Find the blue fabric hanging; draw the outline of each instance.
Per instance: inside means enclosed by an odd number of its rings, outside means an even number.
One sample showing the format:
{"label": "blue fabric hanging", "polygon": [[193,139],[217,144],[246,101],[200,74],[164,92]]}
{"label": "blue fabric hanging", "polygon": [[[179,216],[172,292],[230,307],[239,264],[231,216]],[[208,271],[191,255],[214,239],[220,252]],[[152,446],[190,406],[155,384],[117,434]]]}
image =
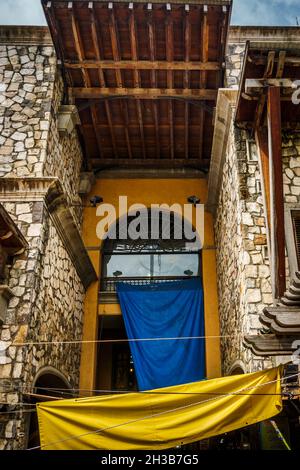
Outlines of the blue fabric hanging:
{"label": "blue fabric hanging", "polygon": [[[203,290],[199,279],[188,279],[181,281],[154,283],[146,285],[134,286],[127,283],[117,282],[117,291],[127,333],[129,339],[158,338],[170,338],[204,336],[204,321]],[[174,340],[129,342],[133,358],[139,390],[148,390],[198,381],[205,378],[205,339],[189,339],[185,340],[173,339]]]}

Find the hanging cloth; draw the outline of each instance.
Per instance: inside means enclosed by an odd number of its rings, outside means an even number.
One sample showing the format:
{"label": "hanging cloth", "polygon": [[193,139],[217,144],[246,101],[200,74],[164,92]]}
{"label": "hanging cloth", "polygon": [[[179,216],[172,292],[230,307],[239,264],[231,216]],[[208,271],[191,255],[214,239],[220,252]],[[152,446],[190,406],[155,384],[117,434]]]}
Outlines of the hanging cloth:
{"label": "hanging cloth", "polygon": [[41,445],[42,450],[153,450],[166,449],[194,442],[241,428],[273,417],[282,410],[281,387],[281,367],[254,373],[227,377],[161,389],[154,391],[53,401],[38,403],[37,408]]}
{"label": "hanging cloth", "polygon": [[146,285],[135,286],[122,282],[117,283],[117,291],[128,338],[132,339],[175,338],[185,338],[198,337],[195,339],[170,339],[153,341],[130,341],[130,347],[133,359],[139,390],[148,390],[198,381],[205,378],[205,340],[198,338],[204,335],[204,321],[203,290],[199,279],[188,279],[181,281],[153,283]]}

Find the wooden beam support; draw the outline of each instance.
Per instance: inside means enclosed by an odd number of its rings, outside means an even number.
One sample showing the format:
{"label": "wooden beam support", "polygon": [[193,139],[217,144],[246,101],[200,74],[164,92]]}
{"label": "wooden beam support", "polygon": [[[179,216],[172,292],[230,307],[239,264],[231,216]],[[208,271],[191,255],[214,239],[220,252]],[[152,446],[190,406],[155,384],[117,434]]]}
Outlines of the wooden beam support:
{"label": "wooden beam support", "polygon": [[[149,7],[150,4],[148,4],[148,12],[147,19],[149,39],[149,46],[151,62],[150,63],[154,65],[159,62],[155,61],[156,57],[155,39],[154,24],[152,12],[152,5]],[[156,156],[158,160],[160,157],[160,148],[159,119],[158,104],[153,99],[152,106],[152,110],[155,130],[156,152]],[[156,74],[155,67],[152,67],[151,74],[150,73],[151,81],[151,88],[157,88],[157,78]]]}
{"label": "wooden beam support", "polygon": [[267,62],[264,74],[264,78],[268,78],[272,77],[274,67],[275,63],[275,51],[269,51],[268,53]]}
{"label": "wooden beam support", "polygon": [[82,87],[74,87],[69,89],[71,94],[74,98],[87,99],[94,99],[114,97],[134,97],[138,99],[147,99],[170,98],[178,98],[196,100],[215,101],[217,97],[217,91],[213,89],[184,89],[140,88],[124,88],[120,87],[116,88],[106,88],[90,87],[86,88]]}
{"label": "wooden beam support", "polygon": [[[131,52],[132,60],[136,62],[138,61],[138,50],[137,41],[136,28],[134,12],[134,8],[133,7],[130,11],[129,24],[130,36]],[[133,71],[134,83],[135,87],[141,87],[140,76],[140,75],[137,68],[134,68]]]}
{"label": "wooden beam support", "polygon": [[[129,4],[131,8],[130,11],[129,24],[130,36],[131,52],[132,60],[137,61],[138,59],[138,50],[135,19],[134,9],[134,5]],[[146,152],[144,131],[143,124],[143,117],[142,112],[141,103],[138,99],[136,102],[137,113],[140,131],[140,136],[142,147],[143,157],[146,158]],[[141,84],[140,75],[137,69],[134,69],[133,71],[134,83],[135,88],[141,88]]]}
{"label": "wooden beam support", "polygon": [[[209,36],[208,13],[208,7],[204,5],[203,10],[203,15],[201,29],[201,37],[200,41],[201,47],[201,59],[203,63],[207,63],[209,59]],[[199,158],[202,159],[203,145],[204,123],[204,109],[202,108],[200,109],[199,126]],[[205,70],[201,70],[200,73],[200,89],[206,89],[207,79],[207,74]]]}
{"label": "wooden beam support", "polygon": [[[73,8],[73,4],[74,3],[70,2],[69,7],[71,18],[72,30],[74,41],[76,51],[78,58],[80,61],[84,60],[84,49],[80,32]],[[92,120],[98,148],[98,151],[101,157],[102,148],[101,150],[101,141],[100,136],[96,129],[97,121],[97,116],[96,105],[93,103],[90,108]],[[81,70],[85,87],[91,87],[91,83],[89,75],[86,69]]]}
{"label": "wooden beam support", "polygon": [[[91,22],[91,36],[95,53],[95,55],[97,62],[101,62],[101,56],[99,38],[99,29],[97,20],[95,16],[93,5],[92,1],[90,6],[89,7]],[[101,87],[105,87],[106,85],[103,71],[101,67],[98,68],[98,72],[99,82]],[[83,61],[78,63],[82,66],[80,66],[81,69],[86,68],[84,65],[85,61]],[[66,67],[68,67],[67,64]]]}
{"label": "wooden beam support", "polygon": [[281,79],[283,75],[284,71],[285,64],[286,58],[286,51],[281,51],[280,50],[279,55],[277,66],[276,78],[277,78]]}
{"label": "wooden beam support", "polygon": [[282,149],[281,126],[281,113],[280,88],[271,86],[268,90],[268,124],[269,146],[270,180],[270,203],[271,235],[271,261],[272,277],[273,293],[276,300],[282,297],[285,291],[286,287],[285,258],[285,243],[284,220],[283,172],[282,169]]}
{"label": "wooden beam support", "polygon": [[101,169],[117,167],[134,168],[185,168],[208,169],[210,164],[210,159],[203,159],[201,162],[197,159],[189,159],[188,161],[184,159],[159,159],[161,160],[153,159],[120,159],[107,158],[103,159],[90,159],[94,169]]}
{"label": "wooden beam support", "polygon": [[[119,51],[119,44],[117,26],[113,8],[113,4],[111,4],[109,22],[109,29],[111,42],[112,50],[114,61],[120,61],[121,59]],[[116,70],[116,77],[117,87],[119,88],[123,86],[122,83],[122,78],[121,71],[117,69]]]}
{"label": "wooden beam support", "polygon": [[297,87],[294,83],[294,81],[285,77],[284,79],[246,79],[245,86],[245,92],[250,95],[256,95],[261,93],[268,87],[279,87],[283,89],[285,94],[289,93],[293,93]]}
{"label": "wooden beam support", "polygon": [[205,62],[207,63],[186,60],[184,61],[172,61],[168,62],[162,61],[157,61],[153,58],[151,61],[143,60],[135,60],[131,61],[123,60],[116,61],[106,60],[98,60],[94,61],[88,60],[79,61],[75,62],[65,61],[64,64],[67,69],[109,69],[113,70],[117,69],[124,70],[168,70],[191,71],[221,71],[219,63],[215,62]]}
{"label": "wooden beam support", "polygon": [[[190,58],[191,42],[191,31],[190,16],[189,12],[190,10],[188,5],[186,5],[185,12],[185,33],[184,42],[185,52],[184,57],[185,55],[185,61],[188,62]],[[189,103],[185,103],[185,119],[184,126],[185,124],[184,133],[185,158],[186,159],[190,158],[189,157]],[[190,87],[190,75],[187,69],[184,74],[184,88],[187,89]]]}
{"label": "wooden beam support", "polygon": [[[133,158],[131,145],[130,141],[129,130],[129,119],[128,108],[128,104],[126,100],[121,100],[120,105],[121,105],[123,120],[124,118],[124,125],[125,135],[128,153],[130,159],[132,159]],[[124,127],[122,126],[121,126],[122,128]]]}
{"label": "wooden beam support", "polygon": [[268,135],[267,128],[263,127],[258,127],[255,133],[255,137],[256,145],[258,153],[260,168],[261,180],[263,197],[264,201],[265,213],[268,232],[270,227],[270,177],[268,140]]}
{"label": "wooden beam support", "polygon": [[[174,49],[173,26],[173,22],[170,10],[167,15],[166,28],[166,58],[167,62],[174,60]],[[173,107],[173,103],[170,99],[168,103],[169,127],[170,156],[174,160],[174,126]],[[173,74],[172,70],[167,70],[167,85],[168,89],[173,89],[174,85]]]}

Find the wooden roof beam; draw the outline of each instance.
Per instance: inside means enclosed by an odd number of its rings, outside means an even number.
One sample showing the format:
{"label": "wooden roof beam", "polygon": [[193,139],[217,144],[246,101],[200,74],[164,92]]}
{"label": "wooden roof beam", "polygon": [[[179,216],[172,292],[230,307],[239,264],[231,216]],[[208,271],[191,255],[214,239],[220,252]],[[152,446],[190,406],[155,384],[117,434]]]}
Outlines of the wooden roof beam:
{"label": "wooden roof beam", "polygon": [[283,75],[284,71],[285,64],[286,58],[286,50],[285,52],[284,50],[279,52],[279,56],[277,66],[276,78],[277,78],[281,79]]}
{"label": "wooden roof beam", "polygon": [[[64,64],[67,69],[108,69],[115,70],[113,69],[130,70],[154,70],[175,70],[184,71],[187,73],[190,71],[217,71],[221,70],[219,63],[211,61],[207,62],[197,61],[189,61],[189,59],[185,59],[185,61],[155,61],[155,55],[152,56],[151,49],[150,50],[151,61],[143,60],[131,60],[133,61],[125,60],[116,61],[108,60],[87,60],[75,62],[76,61],[65,61]],[[187,41],[190,42],[190,35]],[[152,47],[153,47],[153,43],[151,40]]]}
{"label": "wooden roof beam", "polygon": [[[202,47],[201,50],[201,59],[203,63],[207,63],[209,59],[209,36],[208,13],[208,6],[204,4],[203,9],[203,15],[201,29],[201,34],[200,43]],[[199,130],[199,159],[202,159],[203,147],[204,122],[204,109],[202,108],[200,109]],[[200,71],[200,88],[206,89],[207,75],[206,71]]]}
{"label": "wooden roof beam", "polygon": [[[151,87],[156,89],[157,85],[157,80],[156,73],[154,69],[155,64],[159,63],[155,60],[156,56],[155,39],[154,25],[152,11],[152,4],[148,2],[147,9],[148,13],[147,18],[148,29],[149,39],[149,48],[152,67],[150,75],[151,79]],[[156,156],[158,160],[160,157],[160,146],[159,123],[159,119],[158,104],[153,100],[152,105],[153,117],[155,130],[156,152]]]}
{"label": "wooden roof beam", "polygon": [[[138,60],[138,51],[137,40],[135,19],[134,10],[134,6],[132,2],[129,5],[130,12],[129,23],[130,37],[131,51],[132,59],[136,61]],[[140,101],[138,99],[136,102],[137,113],[140,131],[140,135],[142,147],[143,157],[146,158],[145,135],[144,137],[143,119],[141,105]],[[133,73],[134,79],[134,84],[136,88],[140,88],[141,84],[140,75],[137,69],[134,69]]]}
{"label": "wooden roof beam", "polygon": [[[88,7],[89,7],[91,22],[91,36],[95,53],[96,60],[99,62],[101,61],[101,56],[99,39],[99,35],[97,19],[96,19],[93,6],[93,2],[90,2]],[[105,87],[105,79],[102,67],[98,67],[98,72],[99,82],[101,87]],[[82,62],[78,64],[82,68],[88,68],[84,65],[86,61],[82,61]],[[68,66],[66,63],[66,67],[68,68]]]}
{"label": "wooden roof beam", "polygon": [[[189,15],[190,9],[189,5],[185,5],[185,12],[184,35],[184,46],[185,52],[184,54],[185,58],[185,62],[188,62],[190,60],[191,40],[191,27]],[[187,101],[185,104],[185,115],[184,126],[185,124],[184,133],[185,158],[188,159],[189,155],[189,104]],[[188,89],[190,85],[190,75],[187,69],[184,74],[184,89]]]}
{"label": "wooden roof beam", "polygon": [[[167,62],[174,60],[174,48],[173,25],[173,21],[171,15],[171,5],[167,3],[167,7],[168,13],[167,12],[166,31],[166,58]],[[174,124],[173,107],[173,103],[170,99],[168,104],[169,124],[169,131],[170,149],[170,153],[171,159],[174,159]],[[167,70],[167,87],[171,89],[174,87],[174,83],[173,74],[172,70]]]}
{"label": "wooden roof beam", "polygon": [[283,89],[284,94],[293,93],[297,88],[293,80],[286,78],[282,79],[282,78],[278,79],[278,78],[274,79],[273,78],[269,79],[246,79],[245,86],[245,93],[251,96],[260,94],[264,92],[266,88],[270,86],[273,87],[279,87]]}
{"label": "wooden roof beam", "polygon": [[[93,6],[93,2],[90,2],[88,6],[89,8],[91,20],[91,35],[95,54],[97,61],[101,61],[101,56],[99,38],[98,24],[95,15]],[[118,153],[117,149],[115,136],[110,109],[108,102],[105,100],[104,104],[108,123],[111,137],[112,145],[116,156],[118,159]],[[105,87],[105,79],[103,71],[100,67],[98,71],[99,82],[101,87]],[[94,125],[96,128],[96,124],[94,121]]]}
{"label": "wooden roof beam", "polygon": [[[116,21],[112,2],[108,3],[108,7],[110,11],[109,24],[109,28],[111,43],[113,57],[114,61],[121,61],[118,35]],[[117,69],[116,70],[116,77],[117,87],[122,87],[122,78],[121,71]]]}
{"label": "wooden roof beam", "polygon": [[268,124],[269,146],[270,182],[270,194],[271,242],[271,260],[273,296],[277,299],[281,298],[284,294],[286,286],[285,259],[285,243],[284,220],[284,204],[283,185],[282,162],[282,151],[281,120],[280,87],[272,86],[268,88]]}
{"label": "wooden roof beam", "polygon": [[186,99],[195,100],[215,101],[217,97],[217,90],[211,89],[173,89],[151,88],[113,88],[83,87],[73,87],[69,89],[71,94],[74,98],[83,99],[94,99],[114,97],[134,97],[138,99],[147,99],[170,98]]}
{"label": "wooden roof beam", "polygon": [[153,159],[135,159],[137,158],[129,159],[116,159],[110,158],[100,159],[94,158],[90,160],[94,169],[98,169],[111,168],[115,166],[123,166],[127,168],[134,168],[138,167],[145,168],[152,168],[152,169],[157,167],[162,168],[182,168],[186,167],[202,169],[204,168],[206,169],[209,167],[210,161],[209,159],[203,159],[200,163],[199,159],[189,159],[188,162],[184,159],[159,159],[161,160]]}
{"label": "wooden roof beam", "polygon": [[124,121],[124,125],[125,135],[128,153],[130,159],[134,158],[133,157],[131,145],[130,141],[129,130],[129,121],[128,108],[128,104],[126,100],[122,101],[122,99],[120,103],[122,110],[122,114]]}
{"label": "wooden roof beam", "polygon": [[[71,18],[72,30],[74,41],[76,51],[78,58],[80,61],[84,60],[84,49],[80,32],[77,21],[75,17],[73,6],[73,2],[68,2],[68,9],[70,10]],[[91,115],[99,153],[101,156],[101,143],[100,136],[96,129],[97,119],[97,113],[95,104],[91,104]],[[86,87],[90,87],[91,83],[89,75],[86,69],[81,70],[83,78],[83,81]]]}

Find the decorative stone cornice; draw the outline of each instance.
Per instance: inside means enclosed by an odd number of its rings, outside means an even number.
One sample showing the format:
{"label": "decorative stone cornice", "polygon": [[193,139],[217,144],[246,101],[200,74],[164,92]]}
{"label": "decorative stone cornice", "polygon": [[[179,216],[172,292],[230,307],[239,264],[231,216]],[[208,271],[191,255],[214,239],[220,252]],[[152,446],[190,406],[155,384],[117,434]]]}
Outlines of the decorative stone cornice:
{"label": "decorative stone cornice", "polygon": [[260,321],[273,332],[280,335],[300,335],[300,308],[298,307],[276,306],[278,307],[266,307],[260,317]]}
{"label": "decorative stone cornice", "polygon": [[27,177],[29,178],[0,178],[0,201],[13,202],[19,202],[44,201],[54,225],[66,249],[85,288],[87,288],[92,282],[97,280],[97,276],[86,249],[76,223],[69,207],[68,201],[61,184],[58,178],[53,178],[49,177],[41,178]]}
{"label": "decorative stone cornice", "polygon": [[268,46],[279,47],[284,49],[287,47],[294,47],[300,44],[299,28],[298,26],[290,27],[257,26],[231,26],[229,30],[228,44],[233,44],[246,43],[246,41],[251,41],[251,46],[255,45],[255,47],[259,45],[262,47]]}
{"label": "decorative stone cornice", "polygon": [[238,91],[231,89],[219,89],[216,107],[215,118],[214,133],[212,149],[210,169],[208,185],[208,197],[206,209],[215,214],[220,191],[223,165],[224,163],[230,129],[233,114],[232,110],[236,103]]}
{"label": "decorative stone cornice", "polygon": [[32,202],[37,201],[43,201],[51,185],[57,181],[57,178],[49,177],[16,177],[12,178],[10,177],[0,178],[0,201],[7,202],[21,202],[25,199]]}
{"label": "decorative stone cornice", "polygon": [[53,46],[51,35],[48,27],[42,26],[26,26],[4,25],[0,25],[0,44],[11,45],[38,45]]}
{"label": "decorative stone cornice", "polygon": [[264,335],[250,336],[245,336],[244,341],[244,345],[251,350],[253,354],[264,357],[269,356],[282,356],[286,355],[288,356],[292,355],[297,348],[295,345],[295,341],[299,341],[300,337],[296,335],[286,336],[277,336],[273,334],[268,334]]}

